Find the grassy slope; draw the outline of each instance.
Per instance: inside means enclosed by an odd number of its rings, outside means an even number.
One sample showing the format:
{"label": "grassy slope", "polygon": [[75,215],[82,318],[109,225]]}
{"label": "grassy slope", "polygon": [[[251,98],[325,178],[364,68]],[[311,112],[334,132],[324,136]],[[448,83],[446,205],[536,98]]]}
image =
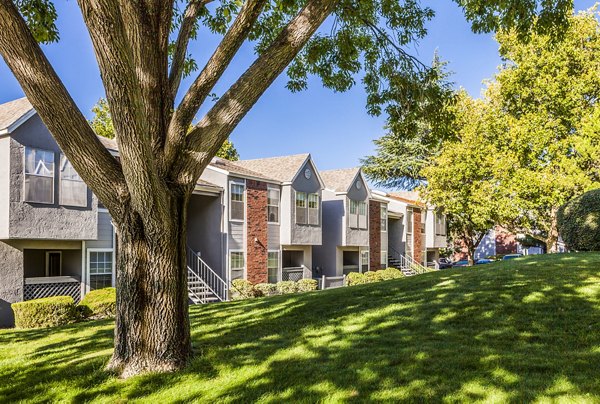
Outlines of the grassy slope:
{"label": "grassy slope", "polygon": [[22,400],[38,402],[50,400],[111,402],[139,399],[161,402],[184,401],[313,401],[422,400],[551,401],[558,398],[600,402],[600,253],[526,258],[468,269],[464,268],[393,281],[301,295],[196,307],[191,310],[196,358],[188,370],[179,374],[142,376],[125,381],[115,379],[101,370],[111,353],[111,322],[93,322],[49,330],[19,331],[0,331],[0,402]]}

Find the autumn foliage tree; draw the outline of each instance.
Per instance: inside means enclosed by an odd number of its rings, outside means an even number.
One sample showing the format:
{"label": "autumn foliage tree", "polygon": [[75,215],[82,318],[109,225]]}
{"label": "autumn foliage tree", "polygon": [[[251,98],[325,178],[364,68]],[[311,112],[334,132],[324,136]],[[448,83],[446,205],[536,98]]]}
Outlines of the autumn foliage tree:
{"label": "autumn foliage tree", "polygon": [[[184,367],[192,353],[187,303],[187,275],[185,259],[187,205],[197,179],[225,140],[274,80],[287,69],[290,90],[304,90],[309,74],[320,77],[324,86],[340,92],[349,89],[359,78],[366,89],[368,113],[402,117],[405,108],[429,95],[421,91],[425,83],[437,81],[438,72],[421,64],[406,51],[408,45],[426,34],[425,24],[433,15],[433,11],[414,0],[186,0],[77,0],[95,52],[119,148],[119,161],[104,149],[41,49],[39,42],[49,43],[60,39],[55,23],[57,15],[52,0],[0,0],[0,53],[72,165],[111,213],[118,238],[117,275],[117,309],[114,353],[109,366],[124,377],[146,371],[169,371]],[[503,0],[457,0],[477,31],[494,30],[501,26],[527,27],[538,13],[549,29],[562,20],[572,3],[568,0],[545,1]],[[215,99],[210,94],[244,42],[253,41],[256,59],[232,85]],[[188,54],[188,43],[208,30],[223,37],[207,60],[197,60]],[[183,74],[195,74],[188,89],[180,89]],[[189,127],[202,105],[208,110],[189,131]]]}

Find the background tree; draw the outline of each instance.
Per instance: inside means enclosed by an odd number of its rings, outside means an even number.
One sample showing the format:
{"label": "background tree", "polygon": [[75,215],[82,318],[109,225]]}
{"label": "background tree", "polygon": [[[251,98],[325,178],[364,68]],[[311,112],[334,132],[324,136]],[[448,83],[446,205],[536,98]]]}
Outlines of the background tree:
{"label": "background tree", "polygon": [[[96,134],[111,139],[115,138],[115,131],[112,120],[108,103],[103,97],[98,102],[92,109],[94,116],[90,121],[90,125]],[[219,150],[217,151],[216,156],[227,160],[234,161],[239,160],[239,154],[233,143],[228,138],[221,146]]]}
{"label": "background tree", "polygon": [[[367,111],[373,115],[386,111],[391,116],[402,116],[403,108],[426,97],[420,84],[431,72],[405,50],[408,45],[426,34],[425,23],[434,15],[432,10],[413,0],[396,1],[382,0],[192,0],[185,2],[162,0],[77,0],[96,55],[120,152],[119,161],[104,149],[38,45],[59,39],[55,24],[56,12],[51,0],[0,0],[0,53],[44,122],[81,177],[109,210],[118,236],[117,277],[117,309],[114,354],[108,367],[126,376],[147,371],[167,371],[182,368],[188,361],[191,351],[187,298],[187,273],[185,259],[187,205],[197,179],[232,131],[270,85],[287,68],[290,90],[306,89],[308,75],[318,75],[324,86],[340,92],[349,89],[361,75],[367,95]],[[518,0],[457,0],[477,31],[514,26],[523,31],[538,13],[546,28],[564,20],[562,16],[571,8],[571,0]],[[257,59],[215,102],[211,92],[244,41],[254,41]],[[200,34],[200,26],[224,37],[209,58],[199,63],[187,53],[188,43]],[[192,72],[196,66],[202,66],[190,87],[180,94],[181,76]],[[205,115],[188,131],[201,105],[210,104]],[[326,28],[316,32],[330,15]]]}
{"label": "background tree", "polygon": [[546,35],[532,35],[528,42],[522,42],[514,32],[502,32],[497,35],[505,65],[496,76],[486,95],[490,105],[496,106],[496,114],[507,122],[508,130],[500,135],[496,141],[499,157],[510,174],[502,184],[506,189],[504,194],[511,196],[504,203],[517,205],[518,211],[503,224],[514,231],[528,234],[544,242],[549,252],[556,252],[558,239],[557,214],[558,208],[571,199],[598,185],[599,175],[600,132],[598,128],[598,101],[600,94],[600,24],[594,12],[589,11],[570,17],[569,29],[565,31],[561,41],[553,41]]}
{"label": "background tree", "polygon": [[435,206],[437,210],[447,215],[449,229],[452,240],[466,249],[468,260],[472,265],[475,251],[485,235],[496,223],[503,221],[505,217],[511,216],[511,205],[503,204],[507,197],[501,193],[505,190],[497,185],[507,175],[502,163],[498,160],[494,141],[501,128],[496,127],[502,124],[490,110],[483,100],[475,100],[462,91],[457,94],[456,102],[451,111],[454,118],[452,139],[443,142],[439,154],[431,158],[421,172],[427,184],[419,188],[424,199]]}

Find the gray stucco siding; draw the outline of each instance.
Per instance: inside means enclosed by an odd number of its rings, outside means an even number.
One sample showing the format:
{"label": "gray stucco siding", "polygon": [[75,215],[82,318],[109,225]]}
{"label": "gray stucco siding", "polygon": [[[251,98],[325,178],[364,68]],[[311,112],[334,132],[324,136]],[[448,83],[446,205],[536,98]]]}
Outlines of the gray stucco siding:
{"label": "gray stucco siding", "polygon": [[9,221],[10,199],[10,146],[11,140],[9,136],[0,137],[0,215],[0,239],[7,239],[9,236]]}
{"label": "gray stucco siding", "polygon": [[[11,135],[10,146],[10,180],[9,237],[25,239],[65,239],[76,240],[97,239],[97,201],[88,188],[88,202],[86,208],[63,206],[59,204],[60,196],[59,166],[60,156],[60,149],[37,115],[28,120]],[[43,204],[24,202],[23,192],[24,188],[24,152],[26,146],[54,152],[55,169],[54,178],[54,204]]]}
{"label": "gray stucco siding", "polygon": [[0,241],[0,328],[11,327],[14,323],[14,315],[10,305],[23,300],[24,275],[23,262],[23,251],[5,242]]}

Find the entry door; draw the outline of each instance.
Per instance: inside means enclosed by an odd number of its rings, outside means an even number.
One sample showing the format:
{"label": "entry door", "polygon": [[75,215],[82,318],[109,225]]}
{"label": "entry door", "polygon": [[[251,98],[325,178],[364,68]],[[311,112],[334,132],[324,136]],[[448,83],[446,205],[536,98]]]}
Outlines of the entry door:
{"label": "entry door", "polygon": [[52,277],[61,276],[61,252],[47,252],[47,276]]}

